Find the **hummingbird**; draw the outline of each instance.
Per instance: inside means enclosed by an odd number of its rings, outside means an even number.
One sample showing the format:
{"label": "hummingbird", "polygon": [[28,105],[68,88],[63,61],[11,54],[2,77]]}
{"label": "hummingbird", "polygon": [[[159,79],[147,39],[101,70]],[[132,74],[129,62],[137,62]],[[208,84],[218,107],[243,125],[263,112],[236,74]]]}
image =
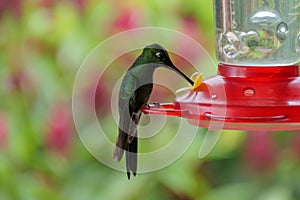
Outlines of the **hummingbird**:
{"label": "hummingbird", "polygon": [[129,68],[122,81],[119,93],[118,106],[119,118],[118,135],[116,141],[116,145],[113,156],[117,161],[121,160],[125,150],[126,158],[126,167],[128,180],[130,179],[131,173],[136,177],[137,165],[137,154],[138,144],[137,127],[142,113],[141,108],[146,105],[153,88],[153,75],[156,68],[161,67],[167,68],[176,72],[192,85],[195,83],[189,78],[174,65],[171,60],[168,53],[161,45],[155,43],[145,47],[140,55]]}

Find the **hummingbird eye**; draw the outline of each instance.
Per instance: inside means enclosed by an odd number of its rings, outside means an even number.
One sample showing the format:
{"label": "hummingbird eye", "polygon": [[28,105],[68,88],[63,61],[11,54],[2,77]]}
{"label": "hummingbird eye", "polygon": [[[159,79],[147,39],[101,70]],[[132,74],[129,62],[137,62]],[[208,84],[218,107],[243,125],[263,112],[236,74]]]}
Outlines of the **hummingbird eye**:
{"label": "hummingbird eye", "polygon": [[155,55],[157,56],[155,57],[161,58],[162,56],[161,52],[157,52]]}

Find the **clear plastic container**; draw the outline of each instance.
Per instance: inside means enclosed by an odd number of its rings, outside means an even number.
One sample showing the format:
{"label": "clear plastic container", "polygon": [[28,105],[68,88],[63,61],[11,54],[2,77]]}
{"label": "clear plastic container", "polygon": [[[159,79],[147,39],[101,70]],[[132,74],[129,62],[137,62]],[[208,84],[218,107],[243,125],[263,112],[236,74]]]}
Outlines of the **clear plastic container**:
{"label": "clear plastic container", "polygon": [[217,57],[220,62],[233,65],[254,66],[285,66],[294,64],[300,62],[300,0],[214,0],[215,27],[216,35],[216,49]]}

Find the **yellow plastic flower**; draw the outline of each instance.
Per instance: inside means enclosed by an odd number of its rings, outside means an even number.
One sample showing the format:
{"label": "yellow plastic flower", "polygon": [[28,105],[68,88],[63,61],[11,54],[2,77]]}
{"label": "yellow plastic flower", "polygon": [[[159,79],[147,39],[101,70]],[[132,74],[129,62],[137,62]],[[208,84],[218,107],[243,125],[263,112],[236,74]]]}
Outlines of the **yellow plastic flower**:
{"label": "yellow plastic flower", "polygon": [[192,74],[191,78],[194,82],[194,85],[192,87],[193,90],[196,90],[199,86],[200,88],[203,78],[202,74],[198,72],[194,72],[196,73]]}

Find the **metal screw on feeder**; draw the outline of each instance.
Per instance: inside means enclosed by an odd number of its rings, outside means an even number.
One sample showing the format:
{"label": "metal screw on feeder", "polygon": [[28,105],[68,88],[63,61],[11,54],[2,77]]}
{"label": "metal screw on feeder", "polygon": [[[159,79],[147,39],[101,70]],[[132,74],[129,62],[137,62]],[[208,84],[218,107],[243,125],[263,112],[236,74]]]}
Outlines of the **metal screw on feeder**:
{"label": "metal screw on feeder", "polygon": [[[300,130],[300,83],[299,70],[300,52],[300,0],[290,0],[286,1],[274,0],[267,1],[263,0],[214,0],[215,29],[216,41],[216,54],[219,61],[218,74],[203,81],[200,89],[192,90],[185,94],[177,97],[172,104],[166,104],[160,108],[154,107],[143,110],[147,113],[173,115],[187,118],[191,124],[207,128],[213,122],[225,123],[223,129],[254,130]],[[226,95],[221,95],[225,91]]]}

